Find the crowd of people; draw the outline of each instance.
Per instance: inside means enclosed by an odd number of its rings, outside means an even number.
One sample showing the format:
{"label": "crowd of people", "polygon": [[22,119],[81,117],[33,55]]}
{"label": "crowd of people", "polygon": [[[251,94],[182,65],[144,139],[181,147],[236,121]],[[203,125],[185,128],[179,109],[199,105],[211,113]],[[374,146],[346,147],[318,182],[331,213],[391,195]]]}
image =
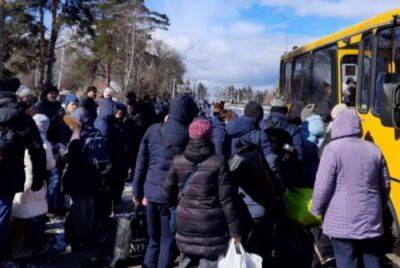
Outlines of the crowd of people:
{"label": "crowd of people", "polygon": [[115,100],[113,88],[106,88],[98,100],[96,87],[89,86],[83,97],[67,96],[62,104],[58,100],[58,88],[48,86],[37,103],[33,99],[33,92],[20,84],[18,79],[10,79],[0,83],[0,259],[6,259],[28,250],[40,250],[44,243],[43,238],[46,219],[66,214],[65,236],[73,251],[78,251],[93,243],[93,238],[100,233],[120,204],[125,183],[132,183],[132,206],[146,206],[148,244],[142,267],[172,267],[179,255],[179,267],[218,267],[218,259],[225,254],[230,240],[242,244],[247,251],[262,256],[265,268],[286,262],[284,240],[285,232],[290,226],[284,200],[288,190],[305,188],[313,190],[311,213],[317,217],[323,216],[322,225],[323,233],[317,236],[316,244],[332,249],[333,254],[322,254],[316,267],[330,261],[340,267],[381,267],[383,254],[381,247],[383,232],[382,211],[389,197],[390,185],[388,170],[380,149],[372,143],[363,140],[361,122],[355,108],[355,86],[350,83],[342,104],[315,104],[289,103],[285,96],[275,96],[268,115],[265,119],[263,107],[254,101],[249,102],[240,116],[225,108],[223,102],[214,103],[212,115],[208,105],[198,105],[190,94],[179,94],[172,100],[163,101],[137,97],[134,92],[129,92],[121,102]]}

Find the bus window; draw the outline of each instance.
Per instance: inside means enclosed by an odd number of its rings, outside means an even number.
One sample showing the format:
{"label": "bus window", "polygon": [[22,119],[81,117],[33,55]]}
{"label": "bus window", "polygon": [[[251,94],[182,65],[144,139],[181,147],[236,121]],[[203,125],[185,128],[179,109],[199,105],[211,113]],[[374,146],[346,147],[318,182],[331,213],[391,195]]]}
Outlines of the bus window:
{"label": "bus window", "polygon": [[288,96],[291,88],[291,80],[292,68],[292,64],[291,62],[287,62],[285,65],[285,82],[284,80],[285,88],[285,96]]}
{"label": "bus window", "polygon": [[362,57],[361,62],[362,66],[361,79],[361,84],[359,85],[360,91],[358,95],[358,107],[360,112],[367,113],[369,106],[369,94],[371,87],[371,75],[372,69],[373,47],[373,38],[372,34],[368,34],[363,37],[361,42],[362,48]]}
{"label": "bus window", "polygon": [[315,51],[313,55],[313,83],[311,88],[310,97],[310,101],[317,104],[317,108],[320,114],[324,117],[329,115],[333,107],[337,102],[337,98],[336,81],[334,80],[336,67],[335,66],[335,59],[337,48],[335,47],[331,47],[316,51]]}
{"label": "bus window", "polygon": [[[376,61],[375,84],[374,96],[373,105],[373,110],[376,115],[380,115],[380,104],[381,92],[383,88],[386,73],[392,73],[399,72],[400,63],[400,59],[398,54],[400,49],[399,38],[400,40],[400,27],[396,27],[398,28],[392,29],[393,28],[381,30],[378,34],[377,50]],[[394,66],[391,64],[393,59],[394,61]],[[393,53],[395,50],[395,57],[393,57]]]}
{"label": "bus window", "polygon": [[311,81],[311,55],[307,54],[299,57],[295,59],[294,72],[293,79],[293,83],[291,86],[291,102],[293,103],[301,101],[305,104],[309,103],[309,92]]}

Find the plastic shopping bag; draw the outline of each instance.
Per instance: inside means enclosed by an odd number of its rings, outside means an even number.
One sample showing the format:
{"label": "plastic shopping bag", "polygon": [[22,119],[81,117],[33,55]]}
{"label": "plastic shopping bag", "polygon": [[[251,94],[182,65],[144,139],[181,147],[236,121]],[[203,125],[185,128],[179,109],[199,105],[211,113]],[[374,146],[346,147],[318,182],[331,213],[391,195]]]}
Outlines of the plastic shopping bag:
{"label": "plastic shopping bag", "polygon": [[218,268],[262,268],[262,258],[259,256],[254,254],[246,253],[243,247],[240,243],[236,243],[232,240],[231,240],[228,251],[225,257],[221,257],[218,261]]}
{"label": "plastic shopping bag", "polygon": [[313,190],[308,188],[291,188],[286,191],[283,198],[285,205],[286,211],[288,218],[299,223],[304,226],[317,225],[321,225],[321,217],[316,217],[310,213],[311,209],[312,203],[311,205]]}

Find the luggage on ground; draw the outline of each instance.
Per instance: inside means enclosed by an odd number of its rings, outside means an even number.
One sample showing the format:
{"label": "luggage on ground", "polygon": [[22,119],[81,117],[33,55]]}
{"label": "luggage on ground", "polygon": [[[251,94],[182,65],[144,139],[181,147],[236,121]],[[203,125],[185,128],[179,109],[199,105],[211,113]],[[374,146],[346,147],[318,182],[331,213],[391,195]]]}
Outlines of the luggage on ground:
{"label": "luggage on ground", "polygon": [[143,206],[136,206],[131,212],[122,216],[118,218],[116,235],[116,239],[114,249],[113,260],[110,266],[118,266],[122,262],[126,262],[130,260],[137,259],[144,257],[147,246],[146,214]]}

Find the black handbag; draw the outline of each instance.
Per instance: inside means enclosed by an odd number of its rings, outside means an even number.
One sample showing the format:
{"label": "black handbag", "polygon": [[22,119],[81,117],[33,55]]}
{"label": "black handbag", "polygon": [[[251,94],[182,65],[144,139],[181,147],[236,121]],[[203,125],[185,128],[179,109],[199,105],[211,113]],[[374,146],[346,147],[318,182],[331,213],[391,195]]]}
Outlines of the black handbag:
{"label": "black handbag", "polygon": [[146,213],[144,207],[140,205],[133,208],[129,213],[118,217],[117,226],[116,237],[114,249],[113,260],[110,266],[118,266],[119,263],[144,257],[146,251],[148,239],[147,238],[146,217]]}

